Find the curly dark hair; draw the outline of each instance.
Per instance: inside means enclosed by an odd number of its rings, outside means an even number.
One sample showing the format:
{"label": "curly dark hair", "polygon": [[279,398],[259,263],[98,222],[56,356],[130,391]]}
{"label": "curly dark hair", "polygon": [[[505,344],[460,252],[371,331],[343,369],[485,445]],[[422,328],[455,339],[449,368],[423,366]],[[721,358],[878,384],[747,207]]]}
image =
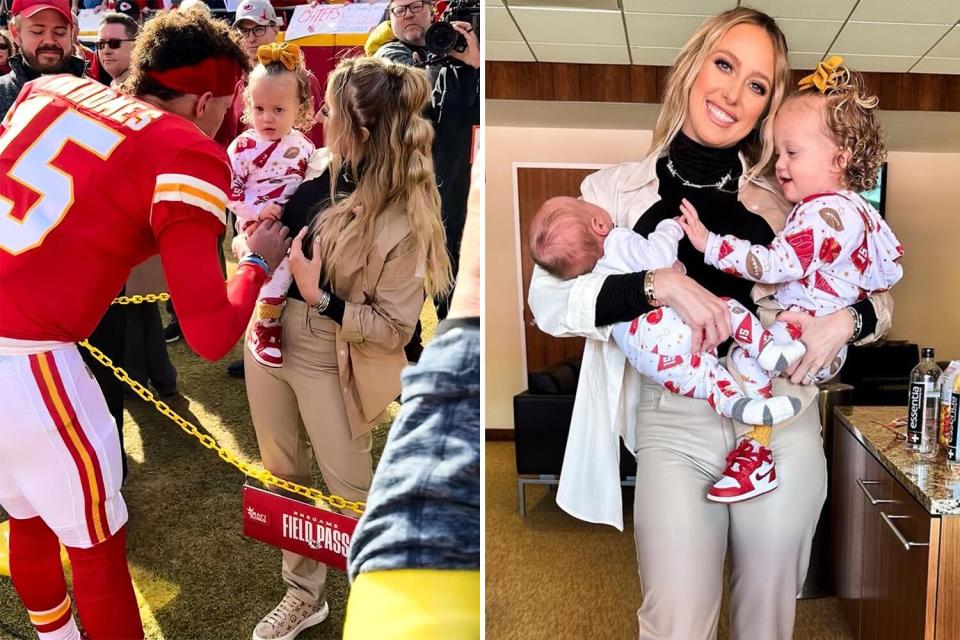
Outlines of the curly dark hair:
{"label": "curly dark hair", "polygon": [[880,168],[886,159],[886,150],[882,132],[876,113],[878,106],[878,98],[871,94],[862,75],[841,66],[835,75],[837,85],[827,88],[823,94],[815,90],[801,90],[788,98],[811,97],[824,101],[823,110],[825,131],[841,151],[849,151],[850,161],[841,169],[845,185],[852,191],[860,192],[870,190],[876,186]]}
{"label": "curly dark hair", "polygon": [[185,94],[163,86],[147,76],[147,72],[160,72],[179,67],[197,64],[211,57],[223,56],[235,61],[244,72],[249,72],[251,67],[237,31],[229,28],[227,24],[198,11],[162,11],[146,23],[138,36],[131,58],[130,75],[124,85],[134,96],[153,95],[163,100],[170,100]]}

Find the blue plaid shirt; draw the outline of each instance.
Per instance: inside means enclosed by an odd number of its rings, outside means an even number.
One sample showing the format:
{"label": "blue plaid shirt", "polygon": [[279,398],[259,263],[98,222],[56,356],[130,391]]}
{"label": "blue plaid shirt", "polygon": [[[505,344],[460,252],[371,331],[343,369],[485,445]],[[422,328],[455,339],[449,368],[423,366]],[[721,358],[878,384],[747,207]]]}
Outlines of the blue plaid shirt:
{"label": "blue plaid shirt", "polygon": [[402,411],[392,427],[374,478],[365,511],[354,534],[349,554],[348,570],[351,581],[361,572],[396,569],[424,569],[479,570],[480,563],[480,318],[443,321],[417,364],[403,371]]}

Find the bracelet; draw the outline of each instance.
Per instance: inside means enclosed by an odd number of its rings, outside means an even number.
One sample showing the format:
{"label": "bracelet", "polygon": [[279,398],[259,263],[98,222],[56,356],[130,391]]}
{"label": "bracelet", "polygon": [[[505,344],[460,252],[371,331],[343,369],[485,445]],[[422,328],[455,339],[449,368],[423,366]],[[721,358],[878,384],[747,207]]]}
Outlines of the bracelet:
{"label": "bracelet", "polygon": [[860,339],[860,335],[863,328],[863,320],[861,314],[856,309],[851,306],[845,308],[851,313],[854,323],[853,333],[846,343],[850,344],[855,342]]}
{"label": "bracelet", "polygon": [[266,265],[267,265],[269,271],[269,265],[265,258],[260,254],[259,253],[251,252],[245,257],[252,257],[262,262]]}
{"label": "bracelet", "polygon": [[654,287],[654,278],[657,270],[653,269],[646,272],[643,282],[643,290],[647,303],[654,307],[661,307],[661,302],[656,297]]}
{"label": "bracelet", "polygon": [[330,303],[332,296],[329,292],[321,289],[320,292],[321,296],[319,301],[310,307],[319,314],[324,314],[328,307]]}
{"label": "bracelet", "polygon": [[250,254],[239,260],[239,265],[246,264],[255,265],[263,269],[265,274],[269,274],[270,270],[268,264],[262,257],[257,254]]}

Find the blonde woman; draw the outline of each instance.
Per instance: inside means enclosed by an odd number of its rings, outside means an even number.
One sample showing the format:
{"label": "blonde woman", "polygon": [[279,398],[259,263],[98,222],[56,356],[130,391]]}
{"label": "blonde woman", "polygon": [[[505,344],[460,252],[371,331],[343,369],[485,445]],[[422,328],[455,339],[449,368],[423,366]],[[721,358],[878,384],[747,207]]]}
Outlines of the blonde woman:
{"label": "blonde woman", "polygon": [[[284,208],[283,221],[294,230],[308,221],[305,211],[317,212],[316,187],[323,184],[326,198],[310,225],[300,230],[289,259],[294,279],[282,317],[283,367],[266,368],[245,351],[246,387],[263,463],[275,475],[301,483],[310,482],[310,454],[303,435],[308,436],[328,490],[349,500],[364,500],[372,480],[371,429],[384,419],[383,410],[401,393],[401,372],[406,363],[403,347],[409,341],[427,295],[445,293],[451,281],[431,154],[433,128],[420,114],[429,101],[430,87],[422,71],[376,59],[344,59],[328,77],[326,101],[321,110],[328,147],[314,154],[305,181]],[[282,575],[288,591],[279,605],[256,625],[254,640],[291,640],[302,630],[323,621],[330,609],[324,599],[326,566],[284,550]]]}
{"label": "blonde woman", "polygon": [[[624,275],[589,274],[564,282],[535,267],[528,298],[540,328],[554,335],[588,337],[557,501],[571,515],[623,529],[617,439],[620,435],[637,459],[634,523],[637,558],[644,598],[637,615],[641,639],[701,640],[716,637],[726,554],[731,551],[731,638],[792,639],[796,598],[805,576],[814,531],[826,494],[826,469],[812,375],[829,362],[846,342],[874,340],[889,328],[893,304],[885,293],[820,318],[783,312],[780,318],[801,324],[808,353],[774,384],[774,393],[799,397],[803,406],[796,419],[779,424],[772,448],[782,472],[779,490],[745,502],[730,505],[708,501],[705,495],[726,468],[725,456],[739,434],[750,428],[719,417],[707,402],[672,394],[630,367],[610,336],[611,324],[631,319],[660,305],[670,305],[693,330],[696,351],[718,347],[724,356],[731,329],[722,296],[731,297],[766,316],[763,287],[710,268],[686,238],[678,249],[688,275],[667,269]],[[616,165],[587,177],[581,186],[584,199],[609,211],[617,224],[647,235],[661,220],[678,216],[681,198],[694,203],[708,227],[766,245],[783,226],[790,206],[769,176],[774,164],[772,118],[790,87],[786,40],[772,17],[742,6],[707,20],[681,50],[669,77],[650,152],[643,161]],[[746,455],[737,463],[752,472],[761,462]]]}

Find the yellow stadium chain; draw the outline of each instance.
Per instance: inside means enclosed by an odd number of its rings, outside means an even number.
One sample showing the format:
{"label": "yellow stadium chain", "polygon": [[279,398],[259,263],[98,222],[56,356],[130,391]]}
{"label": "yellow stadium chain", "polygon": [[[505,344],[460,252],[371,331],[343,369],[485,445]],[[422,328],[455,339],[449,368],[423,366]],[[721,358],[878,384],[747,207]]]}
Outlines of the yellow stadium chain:
{"label": "yellow stadium chain", "polygon": [[170,294],[166,293],[150,294],[117,297],[113,300],[112,304],[122,305],[148,303],[163,302],[170,300]]}
{"label": "yellow stadium chain", "polygon": [[334,509],[349,509],[358,514],[362,514],[366,503],[358,501],[349,501],[337,495],[325,495],[321,491],[303,486],[277,477],[265,470],[238,459],[229,451],[220,446],[214,438],[202,432],[194,425],[180,416],[165,403],[156,399],[151,391],[132,378],[121,368],[115,366],[109,357],[85,340],[79,343],[91,353],[95,359],[111,370],[120,381],[125,383],[144,400],[154,405],[160,413],[169,418],[188,434],[196,438],[206,448],[216,451],[220,459],[234,466],[246,476],[258,480],[267,485],[271,485],[303,496],[317,502],[324,502]]}

